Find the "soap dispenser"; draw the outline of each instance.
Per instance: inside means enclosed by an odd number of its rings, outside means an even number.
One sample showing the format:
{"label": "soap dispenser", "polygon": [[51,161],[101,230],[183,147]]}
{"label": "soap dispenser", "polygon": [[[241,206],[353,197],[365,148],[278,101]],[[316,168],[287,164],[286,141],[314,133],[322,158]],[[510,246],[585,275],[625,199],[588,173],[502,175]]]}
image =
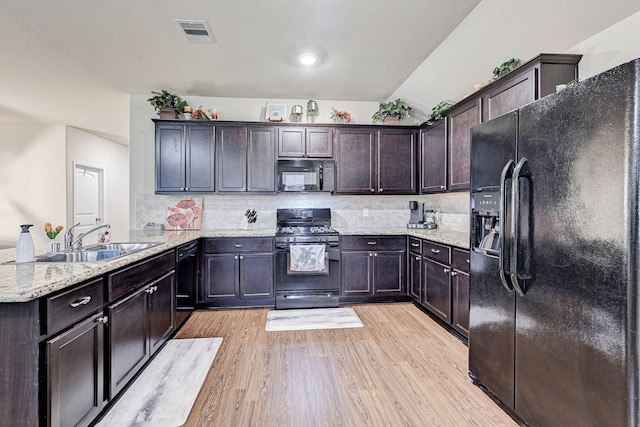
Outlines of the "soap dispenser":
{"label": "soap dispenser", "polygon": [[33,262],[35,257],[35,249],[33,240],[31,235],[28,229],[34,225],[31,224],[20,225],[22,230],[19,236],[16,248],[16,263]]}

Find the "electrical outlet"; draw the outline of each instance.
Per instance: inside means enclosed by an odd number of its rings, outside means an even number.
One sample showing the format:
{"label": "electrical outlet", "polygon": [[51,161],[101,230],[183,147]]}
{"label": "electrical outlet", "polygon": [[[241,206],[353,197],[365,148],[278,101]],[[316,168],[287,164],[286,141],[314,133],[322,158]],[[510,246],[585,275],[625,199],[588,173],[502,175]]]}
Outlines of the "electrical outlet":
{"label": "electrical outlet", "polygon": [[362,213],[363,215],[363,217],[368,217],[369,215],[369,210],[368,208],[364,208]]}

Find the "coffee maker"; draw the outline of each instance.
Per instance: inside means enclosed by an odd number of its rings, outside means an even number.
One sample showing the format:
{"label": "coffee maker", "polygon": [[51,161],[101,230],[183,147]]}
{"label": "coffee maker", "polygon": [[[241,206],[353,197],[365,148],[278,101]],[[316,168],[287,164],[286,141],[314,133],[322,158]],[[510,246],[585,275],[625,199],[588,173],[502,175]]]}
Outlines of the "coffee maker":
{"label": "coffee maker", "polygon": [[419,203],[416,201],[409,201],[410,215],[410,220],[408,224],[407,223],[407,228],[426,228],[424,210],[424,203]]}

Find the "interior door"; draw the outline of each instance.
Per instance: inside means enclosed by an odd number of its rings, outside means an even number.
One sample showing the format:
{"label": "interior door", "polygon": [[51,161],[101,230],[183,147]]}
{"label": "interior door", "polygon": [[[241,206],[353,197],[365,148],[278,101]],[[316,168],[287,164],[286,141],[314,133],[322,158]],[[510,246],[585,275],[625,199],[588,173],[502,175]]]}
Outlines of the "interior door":
{"label": "interior door", "polygon": [[73,224],[81,223],[74,229],[74,233],[78,235],[104,222],[104,201],[103,182],[104,170],[98,167],[79,164],[74,164],[74,175],[73,190],[74,194],[73,215]]}

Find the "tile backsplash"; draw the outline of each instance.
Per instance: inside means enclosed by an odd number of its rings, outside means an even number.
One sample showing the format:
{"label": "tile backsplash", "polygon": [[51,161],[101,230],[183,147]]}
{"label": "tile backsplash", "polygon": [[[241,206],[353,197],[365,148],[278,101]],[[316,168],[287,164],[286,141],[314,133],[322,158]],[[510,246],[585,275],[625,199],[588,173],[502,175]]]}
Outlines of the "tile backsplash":
{"label": "tile backsplash", "polygon": [[[277,208],[332,208],[332,225],[337,228],[384,228],[405,227],[410,217],[409,200],[416,200],[425,204],[425,209],[440,210],[440,222],[439,226],[448,230],[465,232],[469,232],[469,192],[441,194],[414,196],[339,196],[322,193],[307,193],[268,195],[194,195],[193,198],[203,198],[203,208],[202,229],[234,229],[238,227],[246,209],[255,209],[258,215],[254,228],[264,229],[275,228]],[[135,221],[133,228],[140,229],[149,222],[164,225],[168,207],[189,196],[169,196],[150,194],[137,194],[135,206]]]}

